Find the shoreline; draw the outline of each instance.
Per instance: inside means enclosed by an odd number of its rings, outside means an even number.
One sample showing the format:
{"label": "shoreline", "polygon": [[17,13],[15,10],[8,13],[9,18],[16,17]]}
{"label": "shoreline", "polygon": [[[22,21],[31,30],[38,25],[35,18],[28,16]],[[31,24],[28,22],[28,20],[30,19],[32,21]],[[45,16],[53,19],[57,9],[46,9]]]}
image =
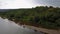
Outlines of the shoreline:
{"label": "shoreline", "polygon": [[[25,29],[25,27],[26,27],[30,29],[39,31],[44,33],[51,34],[60,34],[60,30],[55,30],[43,28],[39,27],[41,28],[37,27],[28,25],[23,25]],[[17,24],[21,26],[20,24],[15,22]]]}
{"label": "shoreline", "polygon": [[36,30],[42,32],[49,34],[60,34],[60,30],[54,30],[42,28],[34,27],[35,26],[24,25],[26,27],[30,29]]}

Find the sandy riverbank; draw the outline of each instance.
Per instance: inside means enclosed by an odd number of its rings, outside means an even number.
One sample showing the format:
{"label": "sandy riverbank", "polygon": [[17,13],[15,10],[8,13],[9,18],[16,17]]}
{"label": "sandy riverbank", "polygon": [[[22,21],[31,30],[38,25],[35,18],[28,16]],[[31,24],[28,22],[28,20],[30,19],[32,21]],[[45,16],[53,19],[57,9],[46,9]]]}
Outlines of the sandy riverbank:
{"label": "sandy riverbank", "polygon": [[[50,34],[60,34],[60,30],[54,30],[42,28],[34,27],[35,26],[24,25],[26,27],[30,29],[31,29],[43,32]],[[20,25],[19,22],[18,25]],[[1,17],[0,16],[0,18],[1,18]]]}
{"label": "sandy riverbank", "polygon": [[[35,30],[42,32],[44,32],[50,34],[60,34],[60,30],[53,30],[49,29],[41,28],[36,27],[27,25],[22,25],[30,29]],[[19,26],[19,23],[18,24]]]}
{"label": "sandy riverbank", "polygon": [[26,27],[30,29],[31,29],[43,32],[50,34],[60,34],[60,30],[54,30],[42,28],[34,27],[35,26],[24,25]]}

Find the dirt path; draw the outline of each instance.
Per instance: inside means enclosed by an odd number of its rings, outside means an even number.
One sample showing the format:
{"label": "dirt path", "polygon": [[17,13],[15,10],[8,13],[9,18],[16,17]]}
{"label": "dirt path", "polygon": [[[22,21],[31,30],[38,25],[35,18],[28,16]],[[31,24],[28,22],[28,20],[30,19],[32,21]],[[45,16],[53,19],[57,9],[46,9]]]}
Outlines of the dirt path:
{"label": "dirt path", "polygon": [[42,28],[40,28],[32,26],[24,25],[24,26],[29,28],[30,29],[31,29],[44,32],[50,34],[60,34],[60,30],[53,30]]}

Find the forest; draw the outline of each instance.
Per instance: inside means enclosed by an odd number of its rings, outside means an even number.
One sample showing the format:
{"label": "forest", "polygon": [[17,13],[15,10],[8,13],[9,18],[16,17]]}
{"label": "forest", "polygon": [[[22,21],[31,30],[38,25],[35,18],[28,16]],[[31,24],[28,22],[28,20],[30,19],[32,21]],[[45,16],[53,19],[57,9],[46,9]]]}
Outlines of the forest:
{"label": "forest", "polygon": [[21,9],[11,9],[7,11],[3,12],[0,12],[0,17],[4,18],[8,18],[10,20],[16,22],[14,23],[18,23],[24,25],[24,24],[27,25],[31,25],[32,26],[45,28],[50,29],[60,29],[60,8],[58,7],[48,6],[50,7],[46,6],[38,6],[34,8]]}

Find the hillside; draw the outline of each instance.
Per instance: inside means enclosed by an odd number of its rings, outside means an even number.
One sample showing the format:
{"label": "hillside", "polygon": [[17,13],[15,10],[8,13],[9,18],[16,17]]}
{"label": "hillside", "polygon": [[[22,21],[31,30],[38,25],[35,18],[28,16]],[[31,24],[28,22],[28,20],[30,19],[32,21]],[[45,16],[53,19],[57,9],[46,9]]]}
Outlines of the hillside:
{"label": "hillside", "polygon": [[6,12],[0,12],[0,16],[4,18],[8,18],[8,19],[20,24],[31,25],[31,26],[40,27],[51,29],[60,29],[60,8],[56,7],[49,6],[51,7],[45,6],[36,6],[38,7],[27,9],[13,9],[9,10]]}

